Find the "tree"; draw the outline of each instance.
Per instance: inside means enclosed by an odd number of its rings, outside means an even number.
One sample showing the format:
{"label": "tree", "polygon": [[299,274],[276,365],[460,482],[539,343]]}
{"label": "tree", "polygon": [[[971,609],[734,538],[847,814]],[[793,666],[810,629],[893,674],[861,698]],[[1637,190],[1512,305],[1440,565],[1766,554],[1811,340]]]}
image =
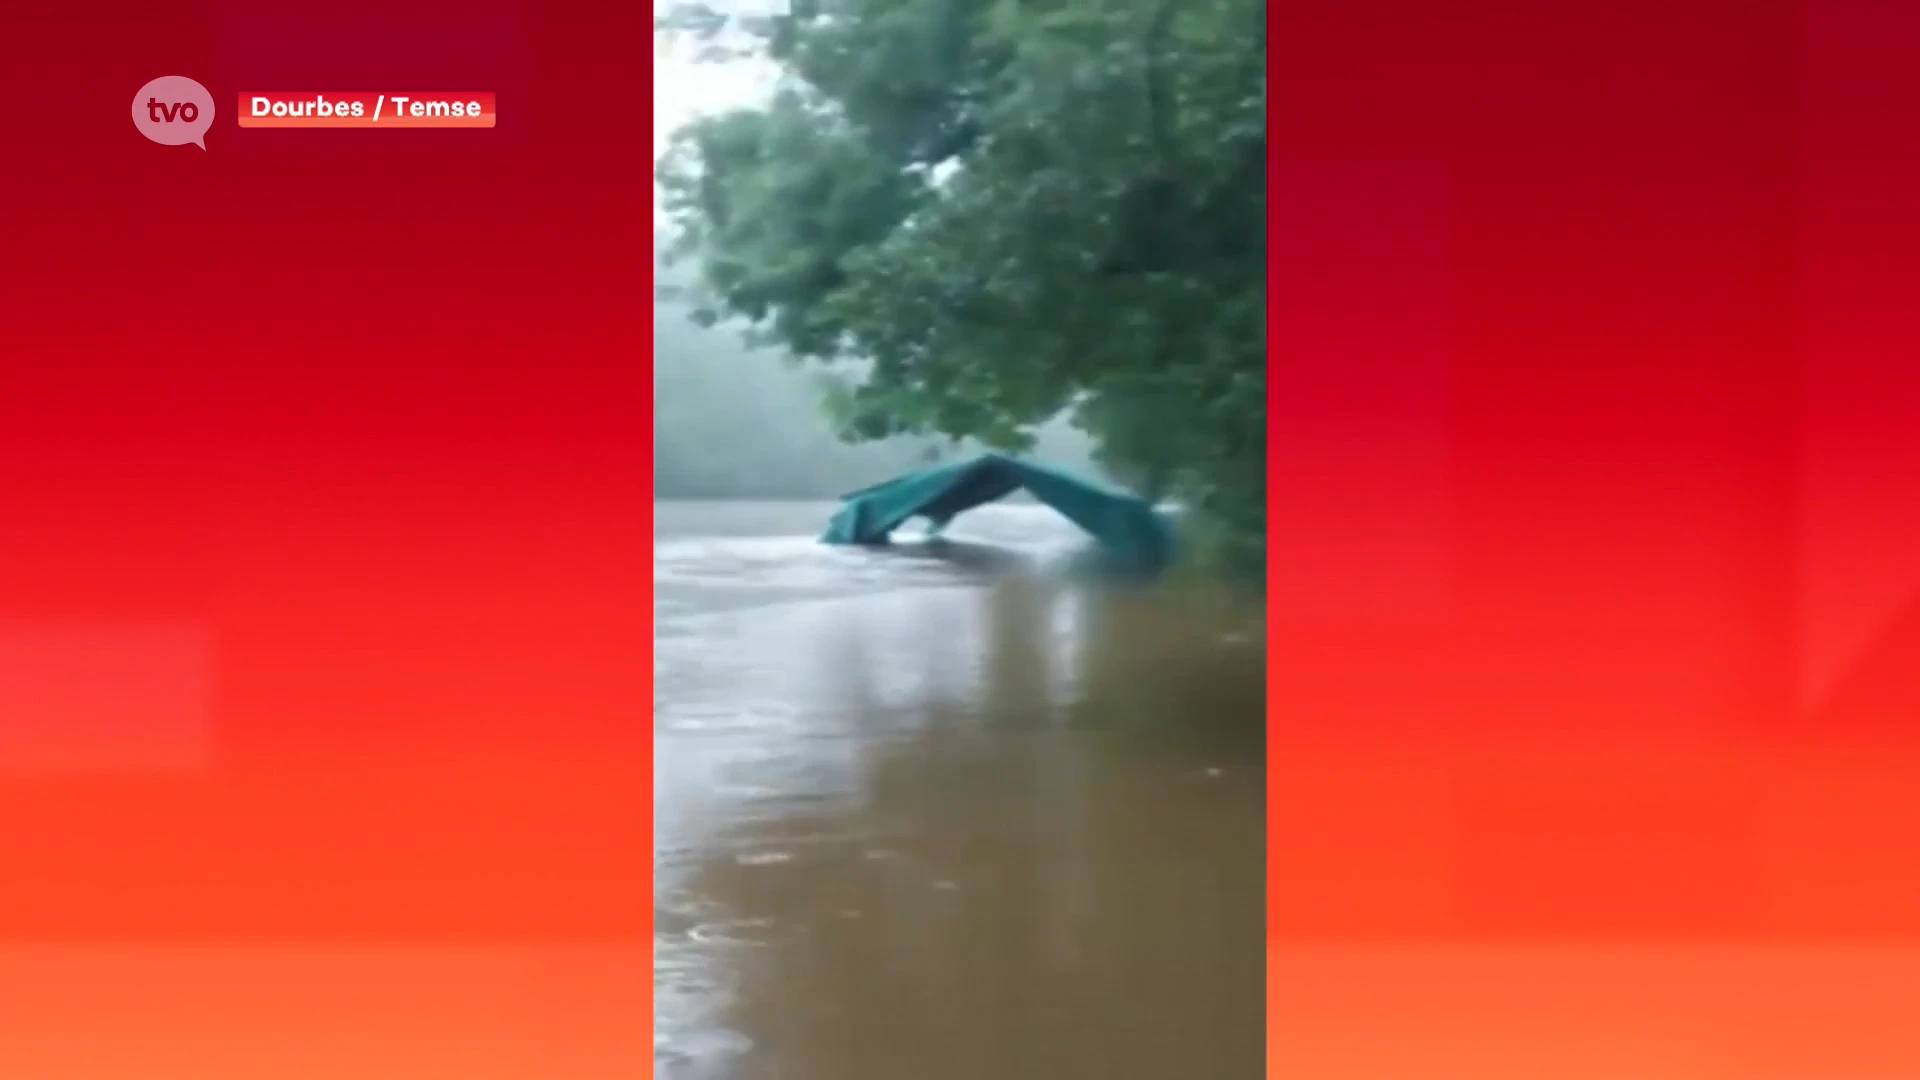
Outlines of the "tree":
{"label": "tree", "polygon": [[661,25],[751,47],[780,66],[784,84],[765,106],[706,118],[679,132],[659,174],[681,252],[695,255],[716,316],[742,319],[794,356],[835,365],[849,375],[834,405],[842,436],[859,441],[930,432],[1018,450],[1037,425],[1064,411],[1095,439],[1103,465],[1154,494],[1183,502],[1213,558],[1233,569],[1257,568],[1264,526],[1265,330],[1265,8],[1263,0],[794,0],[789,16],[730,22],[701,7],[680,7]]}

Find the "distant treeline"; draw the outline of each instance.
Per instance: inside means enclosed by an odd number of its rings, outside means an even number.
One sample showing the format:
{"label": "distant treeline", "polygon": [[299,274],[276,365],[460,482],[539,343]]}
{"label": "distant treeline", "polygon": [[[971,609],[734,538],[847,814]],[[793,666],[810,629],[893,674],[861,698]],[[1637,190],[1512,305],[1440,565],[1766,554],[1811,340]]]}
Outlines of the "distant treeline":
{"label": "distant treeline", "polygon": [[[975,448],[941,439],[903,438],[851,445],[837,438],[823,411],[819,365],[802,369],[785,362],[774,350],[749,350],[735,327],[702,328],[692,320],[690,306],[664,299],[656,303],[654,344],[656,493],[665,498],[828,498],[922,465],[972,452]],[[1036,454],[1069,467],[1089,469],[1087,443],[1076,433],[1062,427],[1046,431]]]}

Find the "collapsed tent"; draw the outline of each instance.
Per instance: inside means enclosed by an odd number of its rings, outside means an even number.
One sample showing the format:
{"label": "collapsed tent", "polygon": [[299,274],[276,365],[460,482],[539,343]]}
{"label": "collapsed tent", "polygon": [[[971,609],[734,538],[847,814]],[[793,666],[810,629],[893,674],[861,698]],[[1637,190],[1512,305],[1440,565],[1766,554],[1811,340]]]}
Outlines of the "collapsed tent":
{"label": "collapsed tent", "polygon": [[1023,489],[1089,533],[1109,560],[1128,570],[1153,573],[1165,567],[1172,554],[1173,539],[1167,520],[1141,497],[1015,456],[991,453],[971,460],[911,473],[847,494],[821,539],[827,544],[887,544],[892,532],[912,518],[925,518],[936,536],[956,515]]}

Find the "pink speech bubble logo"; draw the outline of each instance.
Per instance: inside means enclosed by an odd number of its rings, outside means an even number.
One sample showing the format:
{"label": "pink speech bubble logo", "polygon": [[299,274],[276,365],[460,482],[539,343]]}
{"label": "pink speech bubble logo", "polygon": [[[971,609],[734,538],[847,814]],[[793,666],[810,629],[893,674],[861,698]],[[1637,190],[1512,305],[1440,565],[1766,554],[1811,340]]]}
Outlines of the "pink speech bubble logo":
{"label": "pink speech bubble logo", "polygon": [[213,122],[215,111],[213,98],[203,85],[192,79],[179,76],[165,76],[150,81],[137,92],[132,104],[132,117],[136,126],[146,138],[162,145],[178,146],[191,143],[205,150],[204,135]]}

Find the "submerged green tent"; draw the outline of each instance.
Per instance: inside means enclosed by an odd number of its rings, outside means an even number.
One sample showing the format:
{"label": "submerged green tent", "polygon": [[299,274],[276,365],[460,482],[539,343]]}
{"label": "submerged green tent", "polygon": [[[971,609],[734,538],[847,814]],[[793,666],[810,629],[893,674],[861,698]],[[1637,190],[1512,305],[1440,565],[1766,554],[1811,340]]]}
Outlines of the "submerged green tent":
{"label": "submerged green tent", "polygon": [[911,473],[843,496],[844,504],[831,520],[821,541],[836,544],[886,544],[892,532],[913,517],[925,518],[936,535],[958,514],[1023,489],[1091,534],[1104,554],[1121,569],[1151,573],[1163,569],[1172,556],[1173,538],[1167,520],[1142,497],[1024,459],[1003,454],[989,454],[970,460]]}

